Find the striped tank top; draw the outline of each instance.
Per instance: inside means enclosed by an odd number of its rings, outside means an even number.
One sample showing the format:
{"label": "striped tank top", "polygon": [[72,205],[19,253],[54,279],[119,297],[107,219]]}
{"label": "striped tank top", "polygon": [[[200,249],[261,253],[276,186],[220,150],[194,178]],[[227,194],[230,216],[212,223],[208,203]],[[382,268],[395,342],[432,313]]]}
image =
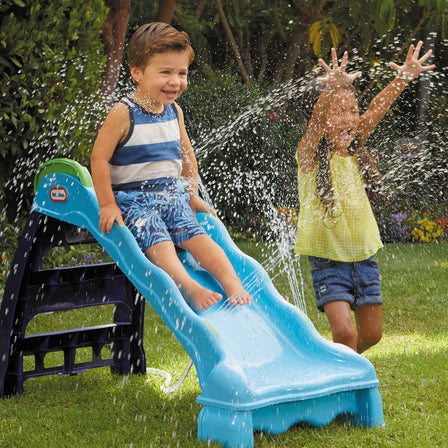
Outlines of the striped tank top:
{"label": "striped tank top", "polygon": [[182,170],[182,162],[178,116],[175,104],[165,106],[164,111],[158,115],[147,111],[130,98],[126,98],[121,101],[129,108],[130,124],[129,132],[123,141],[117,146],[112,157],[109,162],[112,186],[114,190],[129,189],[139,189],[148,182],[153,183],[162,178],[180,178]]}

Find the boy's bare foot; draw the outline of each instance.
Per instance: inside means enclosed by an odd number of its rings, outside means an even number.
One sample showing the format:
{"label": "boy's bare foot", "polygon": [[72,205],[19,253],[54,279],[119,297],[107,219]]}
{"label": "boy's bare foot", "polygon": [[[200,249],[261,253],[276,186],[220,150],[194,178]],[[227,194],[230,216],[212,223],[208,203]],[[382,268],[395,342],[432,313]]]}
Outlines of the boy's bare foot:
{"label": "boy's bare foot", "polygon": [[201,311],[203,311],[207,309],[213,305],[217,303],[222,299],[222,294],[214,292],[207,289],[198,284],[194,288],[190,288],[187,292],[188,295],[192,301],[195,307]]}
{"label": "boy's bare foot", "polygon": [[[222,294],[214,292],[207,289],[198,284],[197,284],[185,291],[197,309],[203,311],[218,303],[222,298]],[[239,281],[235,281],[230,284],[226,291],[230,305],[242,305],[247,304],[253,301],[251,295],[247,293]]]}
{"label": "boy's bare foot", "polygon": [[252,297],[243,287],[239,280],[229,284],[226,289],[226,293],[228,297],[228,300],[231,305],[242,305],[247,304],[253,301]]}

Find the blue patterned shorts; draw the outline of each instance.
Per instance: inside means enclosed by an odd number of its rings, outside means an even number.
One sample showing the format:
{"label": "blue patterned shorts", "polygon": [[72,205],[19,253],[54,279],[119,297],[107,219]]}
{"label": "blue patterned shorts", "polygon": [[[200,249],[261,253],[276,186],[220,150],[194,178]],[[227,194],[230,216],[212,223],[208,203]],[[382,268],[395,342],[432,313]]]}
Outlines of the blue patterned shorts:
{"label": "blue patterned shorts", "polygon": [[122,213],[126,225],[134,236],[140,248],[144,251],[156,244],[165,241],[171,241],[175,244],[179,244],[192,238],[207,233],[198,222],[194,213],[189,205],[190,195],[183,190],[160,193],[152,193],[133,190],[135,191],[119,191],[115,192],[116,201]]}

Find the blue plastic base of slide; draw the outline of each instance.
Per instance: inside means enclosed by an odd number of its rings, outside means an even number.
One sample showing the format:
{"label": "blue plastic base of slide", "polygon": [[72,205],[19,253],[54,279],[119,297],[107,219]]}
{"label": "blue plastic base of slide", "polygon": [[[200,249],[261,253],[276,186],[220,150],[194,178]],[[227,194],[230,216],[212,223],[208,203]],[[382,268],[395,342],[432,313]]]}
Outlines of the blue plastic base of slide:
{"label": "blue plastic base of slide", "polygon": [[377,388],[370,388],[357,391],[343,392],[309,400],[291,402],[259,408],[252,411],[236,411],[208,406],[203,407],[200,413],[198,425],[198,438],[205,441],[210,439],[219,442],[226,447],[250,448],[254,447],[253,431],[260,431],[273,434],[283,433],[295,423],[303,422],[316,426],[326,425],[339,416],[345,421],[353,425],[372,426],[383,426],[382,402]]}
{"label": "blue plastic base of slide", "polygon": [[368,360],[347,347],[328,341],[320,336],[311,322],[302,312],[281,297],[261,265],[239,250],[220,221],[210,215],[200,214],[199,220],[210,236],[223,248],[248,291],[254,298],[253,303],[243,306],[230,306],[219,284],[193,260],[189,253],[179,252],[180,257],[190,275],[203,285],[223,293],[224,300],[203,312],[194,311],[188,304],[171,278],[163,271],[150,263],[140,250],[128,229],[114,225],[111,233],[103,235],[98,229],[99,209],[93,188],[84,186],[76,177],[66,174],[57,173],[45,176],[39,184],[33,206],[34,210],[87,229],[104,248],[142,295],[161,317],[180,342],[194,363],[202,392],[196,399],[203,406],[198,423],[198,438],[202,440],[215,440],[228,447],[253,447],[253,430],[274,433],[282,433],[295,423],[306,422],[312,425],[325,425],[339,415],[351,423],[373,427],[384,425],[381,399],[374,367]]}

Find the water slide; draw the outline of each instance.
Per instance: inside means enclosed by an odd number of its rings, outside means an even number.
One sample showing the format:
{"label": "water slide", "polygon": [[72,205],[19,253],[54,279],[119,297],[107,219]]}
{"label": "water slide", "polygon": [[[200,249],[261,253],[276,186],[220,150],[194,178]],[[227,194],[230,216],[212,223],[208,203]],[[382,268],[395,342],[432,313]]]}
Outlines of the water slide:
{"label": "water slide", "polygon": [[198,419],[198,438],[202,440],[214,440],[230,448],[249,448],[254,446],[253,431],[258,430],[271,433],[283,433],[296,422],[307,422],[316,426],[325,425],[341,414],[350,423],[373,427],[384,426],[382,404],[375,369],[367,359],[344,346],[330,342],[319,335],[312,323],[301,311],[280,296],[267,274],[259,263],[239,250],[221,222],[210,214],[199,214],[198,219],[207,232],[224,250],[254,301],[250,305],[230,306],[219,284],[185,252],[178,253],[189,274],[204,286],[223,293],[221,302],[202,312],[195,311],[188,304],[172,279],[163,271],[151,263],[141,251],[129,230],[115,224],[110,234],[102,234],[98,228],[99,208],[88,170],[68,159],[56,159],[41,166],[35,180],[36,193],[32,209],[41,213],[87,229],[103,247],[178,339],[194,363],[201,389],[196,401],[203,406]]}

